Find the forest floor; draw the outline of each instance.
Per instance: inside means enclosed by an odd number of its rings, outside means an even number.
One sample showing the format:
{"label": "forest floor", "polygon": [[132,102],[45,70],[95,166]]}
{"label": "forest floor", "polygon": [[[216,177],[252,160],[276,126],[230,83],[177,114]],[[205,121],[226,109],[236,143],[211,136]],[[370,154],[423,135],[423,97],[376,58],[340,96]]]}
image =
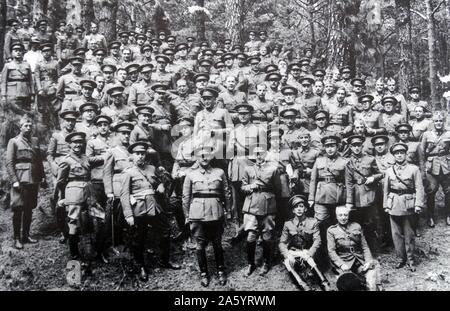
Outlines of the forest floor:
{"label": "forest floor", "polygon": [[[80,286],[70,287],[66,281],[68,256],[68,247],[59,243],[59,238],[55,231],[54,221],[47,202],[49,194],[49,190],[43,191],[39,200],[40,206],[34,211],[32,230],[32,236],[39,239],[39,243],[34,245],[26,244],[23,250],[17,250],[12,247],[11,211],[0,205],[0,290],[55,290],[59,291],[78,290],[205,290],[199,283],[199,274],[194,250],[183,250],[181,243],[173,243],[171,256],[174,261],[182,265],[182,270],[176,271],[161,269],[153,262],[156,260],[149,260],[149,266],[153,267],[147,283],[136,282],[125,272],[129,257],[128,252],[111,256],[109,264],[95,264],[92,276],[83,276]],[[446,290],[450,289],[450,227],[446,226],[444,217],[441,215],[435,228],[431,229],[422,224],[421,229],[422,236],[416,239],[417,271],[413,273],[404,268],[397,270],[393,268],[397,259],[392,248],[388,249],[377,257],[381,265],[381,275],[384,288],[388,291]],[[266,276],[259,276],[258,270],[249,277],[245,277],[246,259],[244,242],[234,246],[225,241],[234,234],[234,228],[225,231],[224,248],[229,281],[225,287],[220,286],[215,273],[214,258],[211,245],[208,249],[208,260],[212,277],[208,290],[228,290],[232,291],[251,290],[261,291],[266,290],[299,290],[285,268],[279,260]],[[331,272],[326,272],[327,276],[334,288],[335,276]],[[261,258],[260,246],[256,257]],[[320,290],[318,286],[312,288]]]}

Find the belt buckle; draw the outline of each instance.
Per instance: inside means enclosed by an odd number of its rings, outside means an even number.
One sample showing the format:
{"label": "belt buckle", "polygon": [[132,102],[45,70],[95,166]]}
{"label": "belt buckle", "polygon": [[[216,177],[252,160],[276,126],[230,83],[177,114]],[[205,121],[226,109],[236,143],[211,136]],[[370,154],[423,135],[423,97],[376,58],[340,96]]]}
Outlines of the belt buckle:
{"label": "belt buckle", "polygon": [[353,247],[349,247],[350,252],[353,253],[354,253],[354,248]]}
{"label": "belt buckle", "polygon": [[364,182],[364,180],[362,179],[357,179],[357,183],[358,185],[362,185]]}

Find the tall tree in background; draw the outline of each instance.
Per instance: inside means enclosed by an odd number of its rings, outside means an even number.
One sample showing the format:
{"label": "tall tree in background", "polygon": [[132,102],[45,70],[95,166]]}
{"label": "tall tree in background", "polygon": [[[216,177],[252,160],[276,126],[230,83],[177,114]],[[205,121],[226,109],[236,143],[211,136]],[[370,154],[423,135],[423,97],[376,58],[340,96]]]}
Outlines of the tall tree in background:
{"label": "tall tree in background", "polygon": [[405,93],[408,87],[408,82],[414,83],[417,81],[411,81],[414,76],[412,66],[413,57],[412,48],[411,11],[411,5],[410,0],[395,0],[396,8],[396,15],[395,24],[397,33],[397,37],[399,58],[399,75],[398,79],[400,92]]}
{"label": "tall tree in background", "polygon": [[356,68],[356,55],[355,44],[358,37],[358,15],[360,8],[361,0],[330,0],[329,10],[330,15],[329,44],[327,48],[328,52],[327,58],[328,62],[328,67],[339,67],[345,64],[351,67],[354,72]]}
{"label": "tall tree in background", "polygon": [[93,0],[95,19],[98,24],[99,28],[99,32],[105,36],[107,41],[113,41],[116,37],[116,30],[117,32],[116,25],[117,15],[119,0]]}
{"label": "tall tree in background", "polygon": [[207,38],[205,34],[206,30],[205,23],[206,19],[206,15],[204,11],[205,1],[206,0],[195,0],[195,3],[197,7],[204,9],[202,10],[196,10],[193,14],[194,22],[196,29],[196,36],[198,40],[203,41]]}
{"label": "tall tree in background", "polygon": [[35,0],[33,1],[32,12],[32,18],[36,21],[37,21],[47,16],[47,9],[48,1],[46,0]]}
{"label": "tall tree in background", "polygon": [[152,18],[154,26],[154,28],[156,32],[157,33],[161,31],[166,31],[166,33],[169,29],[169,22],[165,12],[159,0],[156,0],[155,3],[154,8],[154,12]]}
{"label": "tall tree in background", "polygon": [[241,0],[225,0],[225,6],[226,24],[225,26],[227,34],[227,37],[231,39],[233,45],[237,44],[238,45],[243,45],[243,23],[242,19],[243,15],[243,4]]}
{"label": "tall tree in background", "polygon": [[436,53],[435,48],[436,42],[435,25],[434,16],[438,8],[439,7],[433,8],[432,0],[425,0],[426,10],[426,14],[428,34],[428,46],[429,52],[428,50],[429,72],[429,78],[431,93],[431,100],[434,105],[439,103],[439,98],[437,92],[437,82],[436,59]]}
{"label": "tall tree in background", "polygon": [[[4,47],[5,38],[6,30],[7,10],[7,0],[0,0],[0,51],[2,51],[3,51]],[[0,54],[0,68],[3,68],[4,62],[3,55],[5,54],[2,52]]]}

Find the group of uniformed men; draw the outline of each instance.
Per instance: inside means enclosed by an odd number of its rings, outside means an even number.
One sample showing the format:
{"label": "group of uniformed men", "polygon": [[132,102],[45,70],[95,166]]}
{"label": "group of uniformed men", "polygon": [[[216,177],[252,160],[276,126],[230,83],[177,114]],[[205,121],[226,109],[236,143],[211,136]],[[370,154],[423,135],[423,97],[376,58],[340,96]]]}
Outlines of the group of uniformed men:
{"label": "group of uniformed men", "polygon": [[[185,42],[165,32],[119,32],[119,41],[107,42],[94,23],[88,33],[61,22],[57,31],[49,33],[47,20],[39,20],[35,31],[30,26],[30,21],[12,19],[6,37],[4,54],[8,61],[3,68],[0,87],[3,113],[2,136],[7,143],[6,164],[11,184],[11,208],[13,212],[14,247],[22,249],[24,243],[37,243],[30,235],[32,211],[36,206],[39,188],[48,186],[40,147],[47,144],[47,160],[53,180],[52,202],[64,244],[68,242],[71,257],[83,259],[89,269],[94,253],[104,264],[108,262],[108,247],[128,242],[143,281],[149,277],[144,255],[148,253],[148,244],[158,236],[162,267],[181,269],[170,261],[170,215],[174,215],[180,232],[176,239],[193,239],[203,286],[209,286],[206,246],[212,242],[220,285],[227,283],[222,243],[225,225],[234,215],[237,234],[230,240],[234,244],[245,237],[248,266],[246,274],[251,275],[256,268],[255,254],[257,245],[262,245],[264,261],[260,274],[265,275],[274,263],[277,243],[285,265],[304,289],[309,289],[304,272],[309,269],[327,290],[330,284],[318,268],[326,269],[329,262],[336,273],[365,276],[367,287],[372,290],[380,289],[379,263],[371,256],[392,239],[399,258],[397,269],[406,266],[414,272],[414,237],[419,235],[418,214],[425,210],[429,227],[435,226],[435,196],[440,184],[443,188],[446,209],[450,206],[450,134],[446,129],[446,114],[420,99],[420,88],[411,86],[407,99],[398,92],[394,78],[377,80],[374,91],[370,93],[364,79],[355,78],[350,67],[327,71],[319,68],[310,48],[287,59],[282,47],[268,40],[266,31],[249,33],[250,41],[243,46],[231,46],[231,39],[220,45],[197,41],[191,36]],[[80,252],[84,238],[95,247],[93,252]],[[37,139],[31,134],[39,128],[50,135]],[[157,234],[148,236],[149,227]]]}

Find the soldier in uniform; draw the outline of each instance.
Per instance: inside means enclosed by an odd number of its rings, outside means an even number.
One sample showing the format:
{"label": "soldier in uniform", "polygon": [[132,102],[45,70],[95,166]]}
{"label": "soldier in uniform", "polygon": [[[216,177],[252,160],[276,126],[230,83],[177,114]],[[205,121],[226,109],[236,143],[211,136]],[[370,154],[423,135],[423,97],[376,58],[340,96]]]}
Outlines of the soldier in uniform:
{"label": "soldier in uniform", "polygon": [[225,173],[221,168],[214,168],[209,164],[214,156],[214,147],[203,145],[196,149],[197,166],[186,172],[183,188],[183,208],[187,223],[190,223],[191,232],[197,243],[197,259],[201,274],[201,285],[205,287],[209,286],[209,279],[206,252],[206,247],[209,242],[213,244],[215,259],[218,271],[219,281],[220,285],[225,285],[227,281],[225,273],[225,265],[222,244],[223,227],[227,217],[231,212],[232,201],[231,197],[231,193]]}
{"label": "soldier in uniform", "polygon": [[121,59],[121,56],[120,51],[121,43],[118,41],[114,41],[108,44],[109,51],[109,56],[105,57],[103,61],[103,64],[107,64],[116,66],[116,65],[120,63]]}
{"label": "soldier in uniform", "polygon": [[76,34],[74,34],[73,25],[67,25],[66,32],[57,37],[57,40],[55,48],[57,58],[60,62],[61,67],[66,66],[69,58],[73,55],[75,50],[81,47],[81,43]]}
{"label": "soldier in uniform", "polygon": [[132,123],[126,122],[116,123],[113,129],[116,134],[115,146],[107,150],[104,162],[103,171],[103,182],[107,199],[106,222],[106,231],[109,237],[112,234],[115,240],[111,241],[113,247],[119,244],[120,239],[122,238],[121,233],[117,230],[122,229],[123,224],[122,211],[120,204],[120,192],[122,187],[122,179],[124,170],[133,165],[128,150],[130,134],[134,127]]}
{"label": "soldier in uniform", "polygon": [[251,56],[256,55],[258,54],[261,44],[261,42],[256,39],[256,32],[254,31],[250,31],[249,34],[249,41],[244,44],[244,52]]}
{"label": "soldier in uniform", "polygon": [[101,48],[97,48],[99,49],[95,49],[92,53],[93,57],[90,61],[90,62],[86,63],[82,71],[85,76],[91,78],[89,79],[93,79],[97,74],[101,74],[102,72],[102,68],[105,56],[106,56],[106,50],[105,50]]}
{"label": "soldier in uniform", "polygon": [[4,110],[3,115],[3,138],[3,145],[6,145],[9,139],[18,134],[19,130],[17,127],[18,122],[21,116],[31,112],[33,102],[34,102],[35,91],[33,75],[29,64],[23,60],[23,56],[24,46],[20,43],[12,43],[10,53],[11,51],[12,60],[4,65],[1,75],[0,89],[2,106]]}
{"label": "soldier in uniform", "polygon": [[295,89],[299,90],[301,89],[301,85],[299,81],[299,80],[302,76],[301,75],[301,64],[297,63],[290,63],[288,67],[288,76],[287,81],[286,83],[291,86],[297,88]]}
{"label": "soldier in uniform", "polygon": [[[292,274],[296,274],[296,270],[303,270],[308,267],[312,268],[316,273],[320,280],[322,286],[325,291],[329,291],[329,283],[317,267],[315,260],[317,256],[321,243],[319,225],[316,219],[307,216],[307,199],[300,195],[295,195],[289,200],[289,205],[294,217],[290,220],[286,221],[284,225],[279,243],[279,250],[284,259],[284,264],[289,271],[293,271]],[[305,291],[310,289],[307,283],[297,274],[300,279],[300,284]]]}
{"label": "soldier in uniform", "polygon": [[381,112],[372,110],[372,103],[374,99],[372,95],[363,95],[358,98],[358,102],[362,104],[362,112],[358,113],[354,112],[354,119],[362,119],[365,124],[368,135],[376,135],[381,134],[386,130],[380,126],[382,122],[381,117]]}
{"label": "soldier in uniform", "polygon": [[247,58],[247,62],[250,64],[251,68],[247,75],[247,86],[244,90],[250,95],[255,95],[256,91],[256,86],[259,84],[264,83],[265,79],[266,73],[261,70],[260,61],[261,63],[261,58],[257,56]]}
{"label": "soldier in uniform", "polygon": [[352,88],[352,92],[348,93],[351,95],[348,95],[347,100],[350,106],[354,108],[358,105],[360,96],[364,95],[364,91],[366,84],[365,80],[357,78],[351,81]]}
{"label": "soldier in uniform", "polygon": [[11,183],[11,197],[10,206],[13,213],[12,221],[13,225],[14,245],[15,249],[23,249],[23,243],[37,243],[37,241],[29,236],[32,219],[32,211],[36,208],[38,195],[39,186],[46,188],[47,184],[45,177],[43,162],[37,138],[32,137],[33,120],[29,116],[25,115],[20,120],[20,134],[9,141],[6,152],[6,168],[9,179]]}
{"label": "soldier in uniform", "polygon": [[171,100],[172,115],[174,118],[173,123],[178,124],[180,120],[187,117],[195,118],[196,113],[201,110],[200,101],[193,100],[193,94],[189,94],[189,90],[188,81],[184,79],[179,79],[176,84],[177,86],[177,94],[170,94]]}
{"label": "soldier in uniform", "polygon": [[327,229],[335,220],[335,208],[339,205],[345,204],[345,172],[346,160],[339,155],[338,148],[341,140],[338,136],[330,135],[322,138],[321,142],[324,146],[325,156],[318,157],[311,172],[310,188],[308,200],[310,206],[314,208],[315,214],[315,218],[320,222],[322,237],[324,237]]}
{"label": "soldier in uniform", "polygon": [[151,90],[153,65],[151,64],[144,64],[139,67],[140,77],[141,75],[141,80],[132,84],[129,91],[128,101],[128,105],[133,107],[145,105],[149,105],[153,100],[153,91]]}
{"label": "soldier in uniform", "polygon": [[220,108],[226,109],[231,115],[234,122],[237,122],[237,116],[235,110],[238,105],[246,104],[247,98],[246,93],[236,90],[237,81],[235,76],[226,76],[225,84],[226,90],[222,91],[219,95],[217,99],[220,103]]}
{"label": "soldier in uniform", "polygon": [[95,214],[96,220],[96,250],[98,259],[105,263],[108,263],[105,252],[105,245],[106,235],[105,222],[107,218],[105,214],[107,199],[103,182],[103,166],[107,150],[112,146],[112,139],[110,135],[110,126],[112,122],[111,117],[100,115],[95,118],[94,123],[98,130],[98,135],[94,138],[88,140],[86,148],[86,155],[90,161],[95,162],[96,166],[92,168],[91,174],[92,190],[95,201],[100,206],[97,206],[99,213]]}
{"label": "soldier in uniform", "polygon": [[138,142],[128,146],[128,152],[132,155],[133,161],[133,165],[124,170],[122,180],[122,186],[120,190],[120,202],[122,206],[123,215],[127,223],[131,228],[131,245],[134,259],[139,266],[140,270],[140,278],[144,281],[148,281],[148,272],[144,262],[144,252],[148,229],[149,225],[161,235],[159,243],[161,251],[161,256],[160,265],[165,268],[177,270],[182,268],[178,265],[174,264],[169,261],[170,251],[170,227],[166,212],[161,207],[158,196],[164,194],[164,186],[161,181],[159,173],[155,167],[146,163],[145,159],[147,152],[148,144],[144,142]]}
{"label": "soldier in uniform", "polygon": [[24,43],[25,50],[29,50],[30,46],[31,37],[32,37],[35,31],[35,29],[34,28],[30,26],[30,20],[28,17],[24,17],[22,20],[21,28],[17,30],[17,34],[22,43],[23,45]]}
{"label": "soldier in uniform", "polygon": [[107,105],[101,108],[101,114],[107,115],[113,119],[113,123],[114,125],[122,121],[132,121],[133,117],[133,111],[131,107],[126,104],[126,100],[123,94],[124,92],[124,87],[119,85],[108,89],[107,94],[108,99],[107,101]]}
{"label": "soldier in uniform", "polygon": [[98,132],[95,123],[95,118],[99,113],[99,109],[97,104],[93,102],[86,102],[79,107],[80,117],[81,115],[81,121],[76,123],[75,130],[79,132],[83,132],[87,135],[87,139],[90,139],[96,136]]}
{"label": "soldier in uniform", "polygon": [[281,128],[283,129],[284,134],[281,140],[281,149],[290,149],[292,150],[297,148],[298,144],[298,136],[300,130],[296,128],[295,123],[296,118],[298,115],[298,111],[292,108],[286,109],[281,112],[280,115],[282,122]]}
{"label": "soldier in uniform", "polygon": [[352,129],[353,119],[353,110],[351,106],[347,103],[346,97],[347,93],[344,87],[339,87],[336,93],[336,102],[325,107],[324,107],[329,113],[330,118],[329,123],[328,130],[332,132],[336,135],[340,135],[342,137],[349,133]]}
{"label": "soldier in uniform", "polygon": [[51,127],[55,128],[59,125],[57,112],[61,108],[56,106],[56,90],[58,79],[60,75],[60,67],[58,61],[52,57],[52,44],[42,44],[41,48],[43,59],[42,61],[37,63],[35,70],[35,78],[38,97],[38,108],[46,117],[47,124],[49,128]]}
{"label": "soldier in uniform", "polygon": [[391,77],[391,78],[388,79],[387,84],[387,91],[385,95],[385,97],[389,97],[388,98],[392,97],[396,98],[397,104],[395,108],[395,112],[400,114],[403,118],[403,120],[407,120],[408,113],[408,109],[406,100],[402,94],[397,91],[397,87],[395,79]]}
{"label": "soldier in uniform", "polygon": [[4,49],[3,58],[6,63],[8,61],[13,58],[12,53],[12,44],[15,43],[22,43],[18,33],[20,22],[16,19],[11,19],[9,20],[8,21],[8,26],[10,26],[10,30],[5,34],[4,40]]}
{"label": "soldier in uniform", "polygon": [[335,102],[335,94],[336,88],[334,82],[330,79],[328,79],[324,81],[324,93],[321,98],[322,105],[325,107],[326,107]]}
{"label": "soldier in uniform", "polygon": [[414,117],[410,117],[410,119],[409,123],[412,127],[412,138],[417,141],[419,141],[424,132],[429,131],[427,130],[432,130],[433,126],[433,123],[431,119],[425,117],[425,113],[426,111],[424,107],[420,105],[417,105],[412,112]]}
{"label": "soldier in uniform", "polygon": [[398,125],[405,122],[406,120],[401,114],[397,113],[395,109],[398,104],[398,100],[394,97],[388,96],[382,99],[383,110],[381,113],[381,122],[380,126],[385,128],[390,138],[390,145],[395,141],[395,134],[396,136],[395,127]]}
{"label": "soldier in uniform", "polygon": [[416,269],[414,266],[414,214],[422,211],[426,204],[425,195],[420,168],[412,164],[407,163],[406,156],[408,146],[402,143],[396,143],[389,148],[395,159],[395,164],[386,171],[384,182],[384,197],[383,202],[385,211],[390,215],[392,237],[397,255],[400,257],[401,261],[397,263],[396,268],[398,269],[406,265],[413,273]]}
{"label": "soldier in uniform", "polygon": [[[232,186],[233,196],[233,208],[238,224],[238,228],[242,223],[243,218],[242,211],[242,207],[245,199],[245,195],[241,189],[245,167],[253,165],[253,162],[249,160],[250,152],[250,148],[258,142],[263,142],[266,138],[266,133],[259,127],[252,123],[251,116],[253,109],[250,105],[243,104],[235,107],[238,118],[239,124],[231,131],[227,149],[227,158],[231,160],[228,169],[228,176]],[[240,228],[235,236],[240,236],[243,234],[244,228]]]}
{"label": "soldier in uniform", "polygon": [[92,96],[94,90],[97,86],[97,84],[92,80],[82,80],[79,82],[81,89],[81,93],[79,97],[72,100],[70,109],[68,110],[79,110],[80,107],[85,104],[97,104],[98,103]]}
{"label": "soldier in uniform", "polygon": [[296,190],[296,194],[301,194],[307,197],[309,196],[310,182],[311,173],[316,159],[320,156],[321,150],[315,146],[313,144],[311,140],[311,133],[304,129],[303,129],[298,132],[299,147],[292,150],[293,169],[296,171],[293,175],[298,177]]}
{"label": "soldier in uniform", "polygon": [[369,155],[363,154],[363,144],[365,141],[365,137],[361,135],[352,135],[347,140],[350,146],[351,155],[346,165],[345,172],[346,196],[346,205],[350,210],[350,216],[351,220],[361,225],[365,235],[368,239],[370,248],[373,250],[379,246],[376,243],[377,234],[378,216],[376,202],[377,188],[379,181],[383,178],[383,174],[379,170],[375,158]]}
{"label": "soldier in uniform", "polygon": [[274,232],[275,226],[275,218],[277,211],[276,201],[275,196],[279,194],[278,183],[278,171],[276,166],[265,160],[267,153],[266,145],[258,144],[253,150],[253,154],[256,158],[256,163],[252,166],[247,166],[244,171],[241,189],[246,195],[243,207],[245,231],[248,233],[247,238],[247,257],[249,265],[247,271],[248,277],[255,269],[255,254],[257,238],[261,234],[263,241],[263,252],[264,264],[260,274],[263,275],[267,274],[272,264],[275,236]]}
{"label": "soldier in uniform", "polygon": [[322,145],[321,141],[323,137],[333,134],[327,129],[328,127],[329,119],[329,115],[328,111],[324,110],[319,110],[315,112],[314,117],[316,127],[317,128],[312,131],[310,131],[311,135],[311,144],[321,151],[322,151]]}
{"label": "soldier in uniform", "polygon": [[274,109],[275,109],[273,101],[267,99],[267,88],[266,84],[259,84],[257,87],[255,96],[249,100],[249,105],[253,106],[254,114],[261,115],[257,121],[254,115],[252,120],[262,123],[266,124],[274,120]]}
{"label": "soldier in uniform", "polygon": [[136,63],[133,63],[125,67],[126,71],[127,69],[127,79],[129,83],[129,85],[132,85],[134,83],[138,82],[139,76],[139,71],[140,65]]}
{"label": "soldier in uniform", "polygon": [[82,47],[89,49],[88,55],[86,55],[87,59],[89,60],[93,54],[94,51],[98,49],[103,49],[105,52],[107,48],[107,43],[104,35],[98,33],[98,25],[92,21],[90,29],[90,34],[85,36],[83,41],[82,42]]}
{"label": "soldier in uniform", "polygon": [[383,290],[380,277],[380,266],[378,261],[374,260],[365,238],[362,228],[358,223],[349,221],[350,210],[345,206],[338,206],[336,209],[336,215],[338,223],[327,229],[327,244],[328,252],[333,268],[341,275],[345,273],[352,272],[365,278],[366,288],[371,291],[378,291]]}
{"label": "soldier in uniform", "polygon": [[446,119],[445,112],[441,111],[436,111],[433,115],[433,129],[425,132],[422,136],[420,143],[420,151],[423,152],[423,158],[424,162],[421,167],[426,173],[426,182],[428,215],[428,223],[430,227],[434,227],[434,214],[436,193],[441,185],[445,196],[444,205],[446,208],[446,222],[450,227],[450,214],[449,210],[450,206],[450,169],[448,159],[450,151],[450,132],[445,129]]}
{"label": "soldier in uniform", "polygon": [[425,116],[423,117],[427,118],[431,117],[431,108],[426,101],[422,101],[421,102],[419,92],[420,94],[420,88],[416,86],[413,86],[409,88],[409,94],[411,98],[411,99],[408,103],[407,101],[408,116],[408,120],[412,120],[415,119],[415,109],[417,106],[421,106],[426,112]]}
{"label": "soldier in uniform", "polygon": [[69,61],[74,70],[64,75],[59,78],[56,93],[57,98],[62,102],[62,111],[69,110],[73,110],[73,105],[72,101],[78,97],[81,93],[80,81],[84,79],[81,69],[83,64],[83,58],[76,56],[69,59]]}
{"label": "soldier in uniform", "polygon": [[312,85],[314,82],[313,78],[304,77],[299,80],[301,87],[302,95],[296,99],[299,103],[300,119],[301,124],[309,130],[312,130],[314,127],[314,113],[318,110],[323,109],[320,97],[313,94],[312,89]]}
{"label": "soldier in uniform", "polygon": [[156,54],[155,59],[157,63],[156,70],[153,74],[152,78],[155,84],[156,83],[163,83],[168,85],[168,88],[172,89],[175,85],[174,76],[174,74],[170,73],[166,70],[167,65],[170,61],[170,59],[165,55],[157,55]]}

